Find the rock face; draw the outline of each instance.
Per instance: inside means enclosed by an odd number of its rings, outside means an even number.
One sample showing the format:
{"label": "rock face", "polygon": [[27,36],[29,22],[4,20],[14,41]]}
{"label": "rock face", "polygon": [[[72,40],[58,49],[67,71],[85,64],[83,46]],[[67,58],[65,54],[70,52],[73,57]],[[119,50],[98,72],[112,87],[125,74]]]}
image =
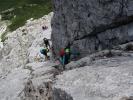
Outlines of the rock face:
{"label": "rock face", "polygon": [[[37,20],[28,20],[25,26],[21,27],[13,32],[9,33],[8,32],[7,39],[4,43],[4,47],[1,51],[0,56],[1,56],[0,61],[0,70],[2,70],[2,72],[6,72],[18,67],[26,67],[24,66],[28,63],[31,63],[37,61],[39,59],[43,58],[43,56],[39,54],[40,52],[40,48],[45,45],[43,43],[43,38],[45,37],[49,39],[51,38],[51,26],[50,24],[53,13],[50,13],[50,14],[41,18]],[[46,26],[45,25],[49,28],[46,30],[42,30],[42,26]]]}
{"label": "rock face", "polygon": [[112,48],[112,46],[125,43],[133,40],[133,5],[133,1],[131,0],[75,0],[69,1],[71,0],[65,0],[61,1],[53,0],[54,8],[54,16],[52,20],[52,27],[53,31],[52,32],[52,38],[54,51],[56,55],[57,55],[60,49],[66,47],[70,42],[71,46],[71,49],[75,49],[81,52],[82,56],[85,56],[86,54],[95,52],[104,49],[108,48]]}
{"label": "rock face", "polygon": [[[85,57],[77,61],[73,61],[64,67],[67,70],[63,71],[60,67],[58,62],[48,61],[44,61],[43,55],[39,55],[40,49],[43,45],[43,38],[45,37],[50,39],[51,33],[51,29],[50,24],[52,16],[52,12],[50,14],[41,18],[36,20],[31,19],[27,21],[26,25],[7,35],[7,39],[4,43],[4,46],[2,50],[0,50],[0,100],[132,100],[133,94],[132,95],[133,87],[133,55],[133,43],[124,44],[118,47],[114,47],[118,50],[105,50]],[[42,30],[43,25],[49,26],[47,30]],[[129,52],[124,52],[127,50],[132,50]],[[57,43],[53,42],[53,45]],[[57,42],[59,39],[57,37]]]}
{"label": "rock face", "polygon": [[[133,96],[133,91],[132,93],[133,87],[133,69],[132,65],[133,65],[132,59],[133,61],[133,56],[114,56],[116,57],[107,58],[103,58],[92,61],[91,64],[87,64],[88,62],[85,57],[81,59],[83,60],[75,62],[71,63],[71,68],[72,66],[74,67],[76,63],[78,67],[79,64],[83,66],[80,68],[78,68],[68,71],[64,72],[62,75],[57,76],[57,79],[55,85],[54,83],[54,87],[66,92],[68,94],[73,98],[69,100],[133,100],[133,99],[126,99],[126,97],[130,97],[129,98]],[[84,65],[85,61],[87,63]],[[65,99],[60,99],[63,100],[67,100]]]}
{"label": "rock face", "polygon": [[[51,91],[46,88],[47,83],[52,82],[55,76],[58,72],[55,68],[51,67],[55,64],[51,61],[45,61],[44,63],[44,56],[40,54],[40,49],[43,45],[44,47],[43,38],[45,37],[49,39],[51,38],[51,28],[50,24],[53,13],[52,12],[48,15],[45,15],[45,16],[39,19],[34,20],[32,19],[28,20],[26,24],[22,27],[19,28],[13,32],[11,32],[7,35],[7,39],[4,43],[4,47],[0,50],[0,100],[48,100]],[[42,26],[48,26],[47,30],[42,30]],[[3,29],[4,28],[1,28],[1,33]],[[47,94],[49,91],[49,95]]]}

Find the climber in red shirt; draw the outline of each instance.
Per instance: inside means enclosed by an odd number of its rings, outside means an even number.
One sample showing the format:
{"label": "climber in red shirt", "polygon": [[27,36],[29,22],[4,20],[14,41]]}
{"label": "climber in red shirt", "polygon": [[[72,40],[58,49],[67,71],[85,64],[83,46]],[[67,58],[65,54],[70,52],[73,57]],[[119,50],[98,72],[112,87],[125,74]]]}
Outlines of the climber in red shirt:
{"label": "climber in red shirt", "polygon": [[64,66],[65,64],[65,50],[63,49],[61,49],[59,53],[60,57],[60,59],[59,59],[62,65]]}

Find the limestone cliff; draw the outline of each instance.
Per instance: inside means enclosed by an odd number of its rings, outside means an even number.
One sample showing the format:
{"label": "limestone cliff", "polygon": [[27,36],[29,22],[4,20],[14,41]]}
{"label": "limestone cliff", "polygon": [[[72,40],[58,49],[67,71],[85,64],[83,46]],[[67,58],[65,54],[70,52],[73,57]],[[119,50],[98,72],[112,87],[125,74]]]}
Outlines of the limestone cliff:
{"label": "limestone cliff", "polygon": [[54,51],[57,55],[60,48],[64,48],[69,42],[71,45],[71,49],[76,49],[81,52],[82,56],[86,56],[86,54],[109,48],[112,48],[112,46],[125,43],[133,40],[133,5],[133,1],[131,0],[53,0],[54,8],[54,16],[52,20],[52,27],[53,31],[52,32],[52,38]]}

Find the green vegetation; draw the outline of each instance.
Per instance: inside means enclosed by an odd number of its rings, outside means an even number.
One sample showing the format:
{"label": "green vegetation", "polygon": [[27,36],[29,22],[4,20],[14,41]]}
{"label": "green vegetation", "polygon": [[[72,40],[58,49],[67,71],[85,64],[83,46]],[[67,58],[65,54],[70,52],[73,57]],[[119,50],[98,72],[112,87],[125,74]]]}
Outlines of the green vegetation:
{"label": "green vegetation", "polygon": [[47,14],[52,11],[52,7],[51,0],[0,0],[0,10],[2,17],[3,20],[11,20],[12,24],[10,26],[9,24],[9,29],[12,31],[25,24],[26,20],[27,20],[31,18],[35,18],[36,19],[42,17],[42,16]]}
{"label": "green vegetation", "polygon": [[6,32],[2,34],[0,38],[1,38],[1,42],[3,42],[7,39],[6,35],[9,33]]}

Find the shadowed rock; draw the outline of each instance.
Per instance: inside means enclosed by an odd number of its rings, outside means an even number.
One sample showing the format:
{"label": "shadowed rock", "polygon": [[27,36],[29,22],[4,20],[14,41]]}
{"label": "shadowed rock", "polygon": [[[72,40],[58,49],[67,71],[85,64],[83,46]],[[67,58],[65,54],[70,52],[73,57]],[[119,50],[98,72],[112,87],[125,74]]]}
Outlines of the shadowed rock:
{"label": "shadowed rock", "polygon": [[73,50],[75,49],[80,52],[82,57],[86,56],[86,54],[88,54],[96,52],[105,49],[109,49],[113,47],[114,46],[121,44],[126,43],[133,40],[133,1],[129,0],[83,0],[85,1],[79,0],[75,0],[71,1],[69,0],[65,0],[61,1],[53,0],[54,8],[54,16],[52,20],[52,39],[54,51],[56,55],[58,55],[60,49],[66,47],[70,42],[71,46],[72,51]]}

